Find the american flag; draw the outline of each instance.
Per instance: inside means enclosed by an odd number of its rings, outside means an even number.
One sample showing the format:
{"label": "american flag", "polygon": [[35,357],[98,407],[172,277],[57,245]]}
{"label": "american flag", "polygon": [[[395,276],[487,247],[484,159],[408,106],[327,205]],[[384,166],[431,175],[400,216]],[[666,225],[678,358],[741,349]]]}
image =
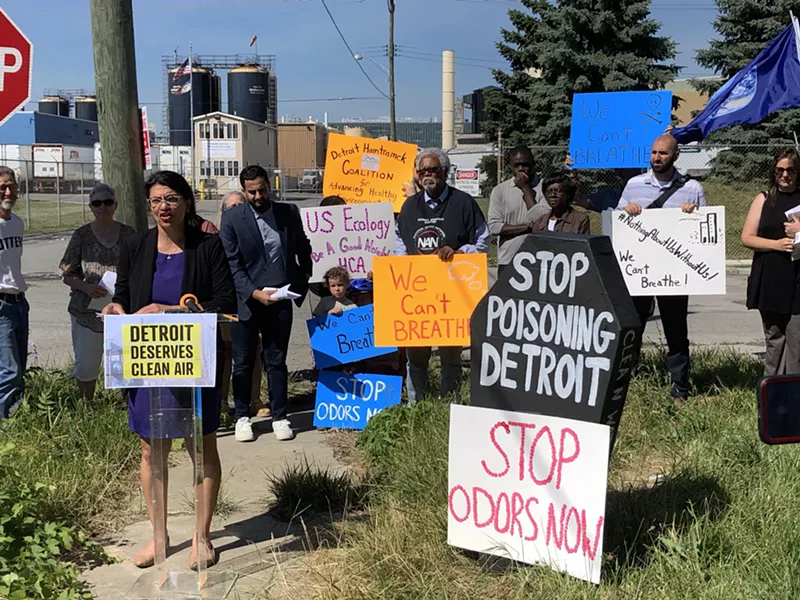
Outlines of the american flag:
{"label": "american flag", "polygon": [[180,86],[173,86],[172,91],[172,95],[181,95],[190,92],[192,86],[191,81],[185,84]]}
{"label": "american flag", "polygon": [[184,62],[178,70],[177,68],[172,81],[176,82],[182,77],[190,74],[189,59],[187,58]]}

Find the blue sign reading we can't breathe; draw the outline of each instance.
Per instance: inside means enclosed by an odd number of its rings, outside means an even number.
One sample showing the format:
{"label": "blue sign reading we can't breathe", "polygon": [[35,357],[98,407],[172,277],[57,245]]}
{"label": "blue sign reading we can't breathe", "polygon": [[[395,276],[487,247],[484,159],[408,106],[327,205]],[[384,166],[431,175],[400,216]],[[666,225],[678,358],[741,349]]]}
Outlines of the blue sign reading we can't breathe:
{"label": "blue sign reading we can't breathe", "polygon": [[665,132],[671,121],[672,91],[638,91],[633,92],[612,92],[575,94],[573,100],[569,153],[573,161],[573,168],[588,169],[615,168],[649,168],[651,147],[654,140]]}
{"label": "blue sign reading we can't breathe", "polygon": [[308,320],[307,325],[310,337],[310,343],[316,367],[320,369],[346,364],[395,352],[397,347],[375,347],[374,330],[374,313],[373,304],[345,311],[340,315],[328,315]]}
{"label": "blue sign reading we can't breathe", "polygon": [[361,430],[365,428],[370,418],[385,408],[400,403],[403,380],[401,376],[389,376],[369,374],[361,374],[349,375],[343,372],[319,371],[314,419],[314,426]]}

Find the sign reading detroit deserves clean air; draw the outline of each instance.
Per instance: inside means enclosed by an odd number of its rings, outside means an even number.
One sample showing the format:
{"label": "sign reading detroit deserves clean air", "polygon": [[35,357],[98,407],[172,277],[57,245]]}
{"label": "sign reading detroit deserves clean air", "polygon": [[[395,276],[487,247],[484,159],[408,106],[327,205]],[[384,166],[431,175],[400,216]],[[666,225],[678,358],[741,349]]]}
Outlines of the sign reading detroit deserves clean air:
{"label": "sign reading detroit deserves clean air", "polygon": [[666,91],[638,91],[634,92],[612,92],[575,94],[573,98],[569,151],[575,168],[588,169],[613,168],[649,168],[650,152],[653,141],[665,132],[671,121],[672,92]]}
{"label": "sign reading detroit deserves clean air", "polygon": [[216,315],[154,315],[105,316],[105,359],[106,387],[114,388],[141,387],[211,387],[215,385],[216,331]]}
{"label": "sign reading detroit deserves clean air", "polygon": [[349,204],[357,204],[381,202],[392,202],[394,212],[399,212],[405,200],[404,185],[410,183],[413,177],[414,162],[417,154],[417,146],[412,144],[356,137],[331,133],[328,139],[328,147],[324,180],[324,196],[337,195],[341,197]]}

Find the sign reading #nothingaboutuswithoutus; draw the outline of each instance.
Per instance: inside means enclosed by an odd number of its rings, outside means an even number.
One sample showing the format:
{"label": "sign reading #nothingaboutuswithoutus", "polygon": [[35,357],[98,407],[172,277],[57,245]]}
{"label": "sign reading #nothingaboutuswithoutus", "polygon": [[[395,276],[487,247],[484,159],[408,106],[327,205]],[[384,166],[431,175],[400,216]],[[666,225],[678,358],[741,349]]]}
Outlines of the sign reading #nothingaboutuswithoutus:
{"label": "sign reading #nothingaboutuswithoutus", "polygon": [[726,293],[726,232],[724,207],[701,207],[690,213],[684,213],[680,208],[645,210],[638,216],[632,216],[623,211],[610,210],[603,213],[603,231],[610,237],[629,292],[633,296],[706,295],[722,295]]}

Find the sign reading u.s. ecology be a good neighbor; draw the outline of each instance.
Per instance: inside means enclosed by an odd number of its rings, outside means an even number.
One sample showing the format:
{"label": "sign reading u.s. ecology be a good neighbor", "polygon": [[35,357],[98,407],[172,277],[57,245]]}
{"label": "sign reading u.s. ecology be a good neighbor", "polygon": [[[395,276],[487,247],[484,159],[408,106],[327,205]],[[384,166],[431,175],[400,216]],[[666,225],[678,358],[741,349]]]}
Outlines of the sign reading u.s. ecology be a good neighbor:
{"label": "sign reading u.s. ecology be a good neighbor", "polygon": [[603,215],[603,231],[610,237],[629,292],[632,296],[703,295],[720,295],[726,293],[725,207],[702,207],[689,214],[678,208],[645,210],[638,216],[632,216],[623,211],[606,211]]}

